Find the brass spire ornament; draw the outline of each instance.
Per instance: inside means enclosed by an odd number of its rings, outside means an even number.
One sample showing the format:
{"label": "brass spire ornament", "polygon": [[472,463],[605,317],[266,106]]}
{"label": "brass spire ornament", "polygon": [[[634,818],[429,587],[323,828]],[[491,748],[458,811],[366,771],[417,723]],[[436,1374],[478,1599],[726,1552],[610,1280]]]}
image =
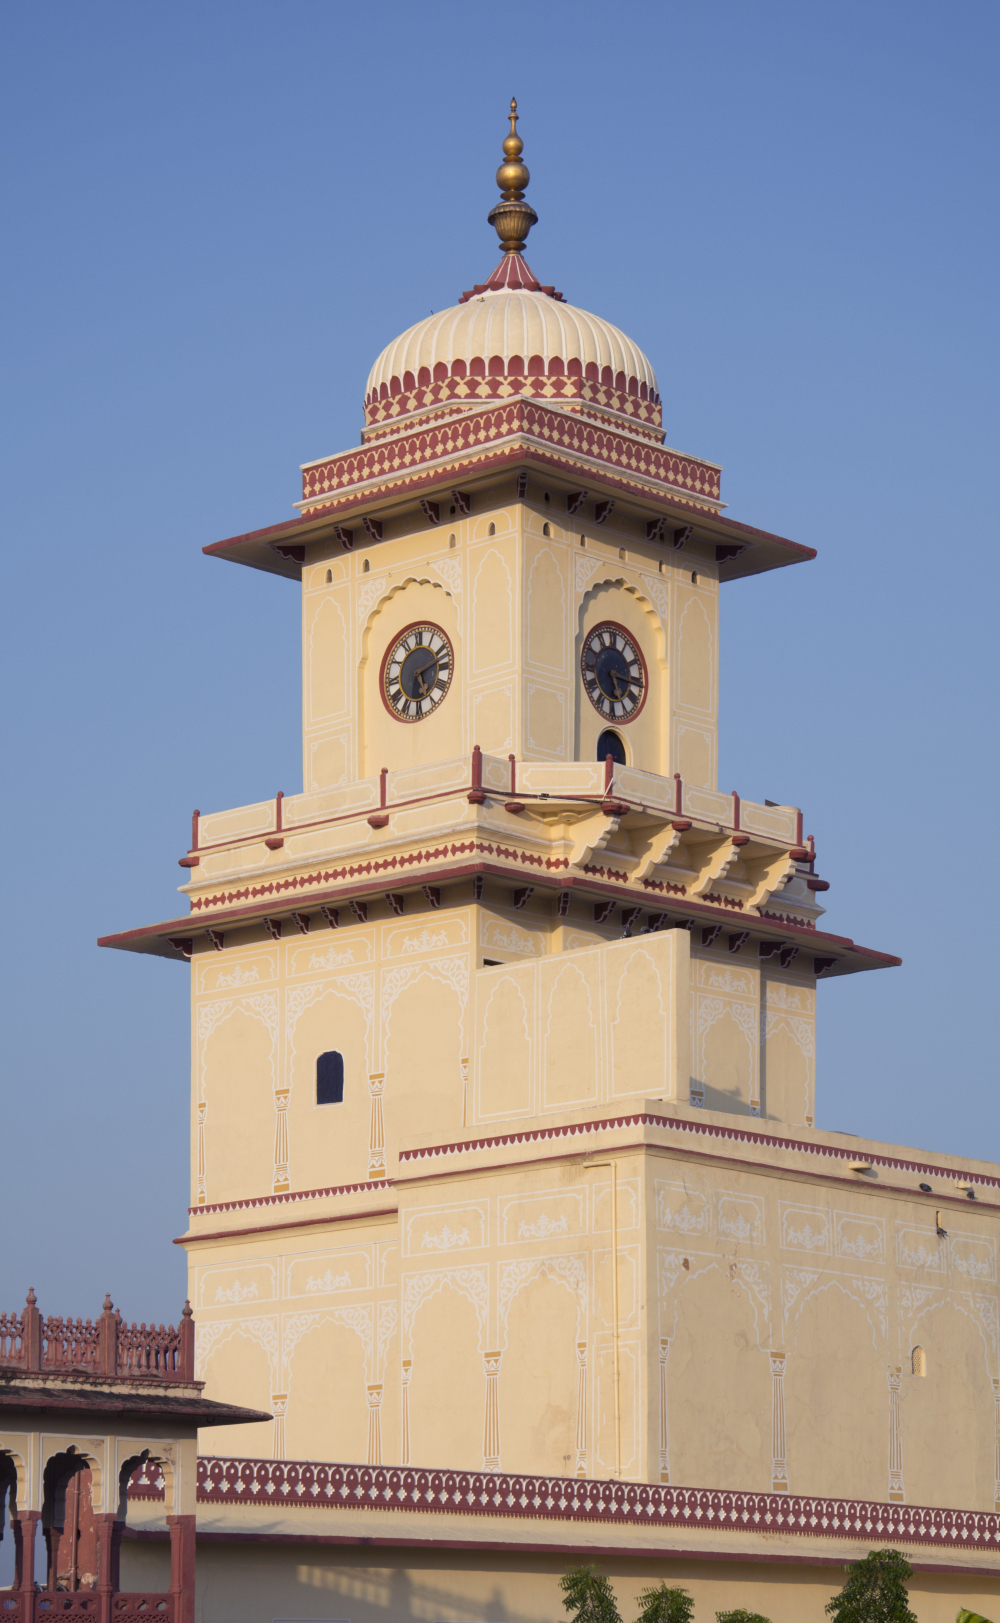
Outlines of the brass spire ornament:
{"label": "brass spire ornament", "polygon": [[517,101],[512,97],[510,105],[510,131],[503,141],[504,161],[497,170],[496,180],[501,192],[501,200],[488,214],[488,222],[494,226],[502,244],[504,254],[521,253],[525,247],[528,234],[538,217],[532,207],[524,201],[524,191],[530,180],[529,170],[521,160],[523,143],[517,132]]}

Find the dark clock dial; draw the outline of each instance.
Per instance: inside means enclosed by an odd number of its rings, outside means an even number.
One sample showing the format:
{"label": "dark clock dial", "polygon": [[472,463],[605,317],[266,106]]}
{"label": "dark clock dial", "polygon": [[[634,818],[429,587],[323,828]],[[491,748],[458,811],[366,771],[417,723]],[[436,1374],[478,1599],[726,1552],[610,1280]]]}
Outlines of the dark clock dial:
{"label": "dark clock dial", "polygon": [[625,723],[634,718],[642,707],[646,692],[646,668],[641,654],[625,628],[608,621],[587,632],[581,655],[581,670],[584,687],[591,702],[603,718]]}
{"label": "dark clock dial", "polygon": [[382,690],[388,708],[400,721],[415,722],[432,713],[443,700],[449,688],[453,671],[453,651],[449,639],[439,627],[429,623],[409,626],[390,647],[383,661]]}

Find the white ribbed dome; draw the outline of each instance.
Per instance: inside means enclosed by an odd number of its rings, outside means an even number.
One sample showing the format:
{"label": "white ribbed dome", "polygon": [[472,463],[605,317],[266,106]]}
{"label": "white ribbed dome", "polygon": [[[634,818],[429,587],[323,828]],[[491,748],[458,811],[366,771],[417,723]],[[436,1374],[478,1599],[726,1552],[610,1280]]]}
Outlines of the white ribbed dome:
{"label": "white ribbed dome", "polygon": [[538,292],[509,288],[474,296],[466,302],[430,316],[403,333],[380,354],[367,380],[366,399],[409,371],[415,380],[423,367],[433,375],[436,364],[443,363],[450,374],[454,361],[462,360],[467,368],[476,357],[488,363],[493,356],[503,358],[504,370],[511,359],[519,356],[525,368],[533,355],[542,357],[547,371],[551,358],[595,364],[599,372],[605,367],[645,384],[652,395],[657,393],[656,376],[647,357],[625,334],[604,319]]}

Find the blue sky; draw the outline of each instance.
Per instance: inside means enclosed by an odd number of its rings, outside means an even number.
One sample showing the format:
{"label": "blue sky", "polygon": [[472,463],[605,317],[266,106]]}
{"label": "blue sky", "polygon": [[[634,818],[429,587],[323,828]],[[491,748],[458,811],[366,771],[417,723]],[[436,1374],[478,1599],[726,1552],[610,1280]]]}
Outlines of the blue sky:
{"label": "blue sky", "polygon": [[188,973],[178,965],[97,950],[96,936],[173,914],[192,806],[213,810],[300,787],[297,592],[285,582],[203,558],[202,545],[292,514],[299,462],[357,443],[364,377],[385,342],[489,273],[498,252],[486,220],[509,95],[517,94],[538,224],[528,258],[539,277],[626,329],[657,366],[670,445],[722,462],[730,513],[818,548],[819,560],[724,590],[722,789],[801,804],[818,845],[831,930],[904,957],[904,966],[820,988],[819,1123],[899,1142],[999,1158],[990,825],[995,812],[997,320],[997,73],[1000,10],[973,0],[850,3],[544,3],[531,8],[279,3],[55,4],[32,0],[0,14],[0,154],[6,226],[2,404],[6,855],[4,1137],[8,1169],[2,1305],[14,1306],[33,1283],[44,1310],[93,1314],[108,1287],[129,1317],[174,1317],[185,1292],[179,1234],[187,1207]]}

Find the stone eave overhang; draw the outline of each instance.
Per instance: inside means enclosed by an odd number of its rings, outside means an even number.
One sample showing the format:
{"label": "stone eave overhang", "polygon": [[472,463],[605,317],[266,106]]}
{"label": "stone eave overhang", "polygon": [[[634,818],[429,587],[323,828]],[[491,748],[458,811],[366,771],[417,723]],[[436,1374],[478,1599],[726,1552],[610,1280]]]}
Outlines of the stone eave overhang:
{"label": "stone eave overhang", "polygon": [[181,1393],[170,1393],[158,1382],[145,1391],[138,1381],[90,1377],[84,1372],[61,1371],[58,1378],[47,1379],[43,1374],[33,1373],[30,1378],[3,1370],[0,1374],[0,1412],[43,1414],[50,1420],[53,1415],[85,1415],[90,1422],[100,1416],[142,1418],[205,1427],[272,1420],[272,1414],[206,1399],[200,1395],[201,1382],[196,1392],[189,1388]]}
{"label": "stone eave overhang", "polygon": [[[668,529],[692,526],[692,541],[713,548],[740,548],[739,552],[715,560],[720,582],[742,578],[816,557],[816,550],[731,518],[680,491],[669,491],[637,478],[630,478],[574,453],[563,453],[519,435],[461,460],[449,459],[447,467],[426,466],[393,480],[379,482],[379,489],[359,488],[342,492],[302,516],[204,546],[203,553],[300,581],[306,546],[340,544],[335,529],[361,524],[365,518],[401,517],[409,511],[423,519],[419,500],[445,499],[456,483],[487,483],[502,474],[533,470],[552,483],[562,480],[565,492],[578,488],[584,474],[590,494],[605,493],[640,520],[666,519]],[[668,533],[664,556],[675,556]],[[304,549],[299,557],[291,549]],[[435,528],[427,524],[429,537]]]}
{"label": "stone eave overhang", "polygon": [[785,920],[742,914],[686,898],[669,898],[661,902],[649,896],[639,898],[633,886],[562,873],[549,875],[503,864],[472,853],[471,858],[423,864],[419,873],[402,877],[389,872],[382,877],[329,887],[311,887],[305,896],[297,886],[283,901],[274,899],[274,882],[254,887],[260,894],[247,905],[229,905],[98,938],[98,946],[153,955],[184,962],[191,954],[173,943],[206,937],[208,931],[244,928],[266,918],[291,922],[294,912],[318,911],[322,905],[342,905],[354,900],[381,899],[387,889],[416,892],[426,884],[442,884],[479,876],[512,884],[530,877],[533,886],[556,893],[567,890],[583,899],[613,899],[624,907],[640,904],[644,912],[669,915],[670,926],[720,925],[732,932],[748,931],[756,939],[789,942],[817,957],[833,960],[822,970],[822,979],[869,969],[901,966],[901,958],[859,945],[851,939]]}

